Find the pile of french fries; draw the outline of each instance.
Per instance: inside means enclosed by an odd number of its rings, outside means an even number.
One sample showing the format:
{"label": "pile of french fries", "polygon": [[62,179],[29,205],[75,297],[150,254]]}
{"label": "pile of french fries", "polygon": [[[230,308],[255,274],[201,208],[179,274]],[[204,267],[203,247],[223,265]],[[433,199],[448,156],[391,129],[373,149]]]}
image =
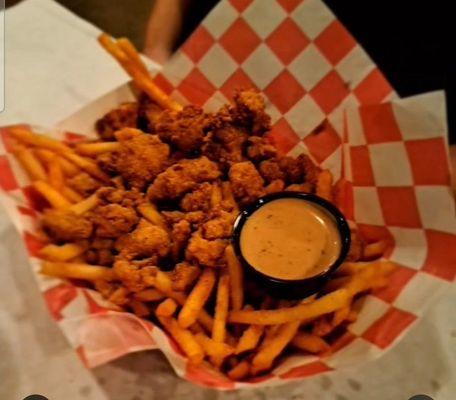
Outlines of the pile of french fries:
{"label": "pile of french fries", "polygon": [[[246,302],[248,281],[231,245],[225,249],[226,269],[205,268],[188,290],[183,290],[187,282],[172,279],[169,272],[158,270],[147,278],[147,288],[126,296],[127,291],[121,284],[110,299],[122,305],[139,316],[152,318],[172,337],[193,364],[209,363],[235,381],[247,379],[271,370],[285,350],[313,354],[328,355],[331,351],[331,339],[338,330],[357,319],[360,295],[385,286],[394,267],[391,262],[379,260],[386,248],[385,240],[361,246],[357,262],[345,262],[337,271],[334,277],[319,294],[299,301],[278,300],[266,295],[257,307]],[[98,166],[93,157],[114,150],[120,145],[116,142],[88,142],[71,146],[27,129],[17,128],[10,131],[17,143],[13,153],[30,178],[34,189],[46,200],[51,208],[72,211],[80,216],[88,212],[99,203],[96,193],[86,198],[66,184],[66,180],[83,171],[102,183],[109,183],[110,179]],[[80,258],[86,249],[82,244],[67,243],[62,245],[50,244],[41,249],[42,273],[50,276],[88,281],[97,289],[105,283],[121,282],[115,269],[83,263]],[[155,85],[134,47],[125,39],[114,40],[103,34],[99,40],[132,77],[138,87],[164,108],[180,110],[181,106],[170,99]],[[328,200],[334,200],[333,178],[329,171],[323,171],[318,179],[317,194]],[[164,226],[163,218],[152,204],[143,204],[138,211],[151,223]],[[233,197],[228,187],[222,186],[215,197]]]}

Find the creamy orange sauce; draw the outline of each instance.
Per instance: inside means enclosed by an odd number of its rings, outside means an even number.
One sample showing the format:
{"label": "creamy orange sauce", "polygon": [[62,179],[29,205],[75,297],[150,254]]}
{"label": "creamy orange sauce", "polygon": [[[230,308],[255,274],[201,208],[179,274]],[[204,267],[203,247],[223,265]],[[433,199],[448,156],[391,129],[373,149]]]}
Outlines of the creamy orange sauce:
{"label": "creamy orange sauce", "polygon": [[240,239],[241,252],[248,263],[264,274],[278,279],[295,280],[301,279],[316,275],[328,269],[337,259],[341,250],[341,241],[339,232],[334,218],[321,207],[316,204],[303,200],[291,198],[272,200],[260,208],[249,217],[242,229]]}

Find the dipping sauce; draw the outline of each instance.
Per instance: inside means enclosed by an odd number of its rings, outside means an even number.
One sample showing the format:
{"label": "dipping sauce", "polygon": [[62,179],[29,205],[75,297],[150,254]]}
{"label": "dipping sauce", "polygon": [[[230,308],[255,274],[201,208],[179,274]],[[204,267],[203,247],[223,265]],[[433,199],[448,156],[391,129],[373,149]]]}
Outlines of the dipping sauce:
{"label": "dipping sauce", "polygon": [[329,269],[337,260],[341,251],[341,237],[335,219],[319,205],[308,201],[292,198],[284,198],[271,201],[263,205],[248,218],[243,227],[240,236],[240,249],[246,261],[258,271],[270,277],[286,280],[299,280],[314,276]]}

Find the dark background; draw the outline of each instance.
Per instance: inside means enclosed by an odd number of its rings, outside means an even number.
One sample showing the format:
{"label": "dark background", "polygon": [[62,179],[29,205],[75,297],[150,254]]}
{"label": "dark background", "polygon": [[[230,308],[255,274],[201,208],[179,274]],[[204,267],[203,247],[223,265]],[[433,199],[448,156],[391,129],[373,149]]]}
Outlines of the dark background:
{"label": "dark background", "polygon": [[[447,94],[451,142],[456,144],[455,97],[455,83],[456,65],[454,58],[456,33],[454,17],[454,12],[450,10],[450,1],[444,0],[411,1],[407,0],[323,0],[331,9],[364,48],[385,75],[397,92],[402,97],[439,89],[445,89]],[[128,36],[139,48],[143,47],[145,27],[154,0],[56,0],[61,4],[114,36]],[[187,16],[181,42],[186,38],[217,0],[194,0]],[[19,0],[6,0],[7,7]]]}

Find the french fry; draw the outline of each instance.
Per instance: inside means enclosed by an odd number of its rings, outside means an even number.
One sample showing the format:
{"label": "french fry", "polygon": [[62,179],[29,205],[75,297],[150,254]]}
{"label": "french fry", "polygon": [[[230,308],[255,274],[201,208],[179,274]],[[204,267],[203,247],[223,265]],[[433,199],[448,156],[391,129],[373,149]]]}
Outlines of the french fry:
{"label": "french fry", "polygon": [[155,312],[157,316],[164,317],[171,317],[175,312],[178,306],[175,300],[168,298],[159,304]]}
{"label": "french fry", "polygon": [[244,300],[243,277],[243,270],[241,265],[235,254],[233,247],[230,245],[225,248],[225,256],[227,264],[230,281],[230,288],[231,308],[236,311],[242,309]]}
{"label": "french fry", "polygon": [[182,328],[174,318],[169,318],[157,316],[160,322],[170,334],[177,343],[188,357],[191,363],[196,365],[201,364],[204,358],[204,350],[195,338],[193,334],[187,329]]}
{"label": "french fry", "polygon": [[168,227],[163,217],[157,209],[155,205],[149,202],[142,202],[137,208],[143,217],[153,224],[161,227],[167,230],[168,230]]}
{"label": "french fry", "polygon": [[246,360],[244,360],[240,362],[227,372],[227,375],[231,380],[236,381],[242,380],[248,377],[251,368],[250,363]]}
{"label": "french fry", "polygon": [[42,195],[53,208],[60,209],[68,208],[72,203],[68,200],[61,194],[47,183],[43,181],[35,181],[32,185],[34,189]]}
{"label": "french fry", "polygon": [[235,354],[240,354],[244,352],[252,350],[256,348],[264,332],[265,326],[263,325],[250,325],[243,333],[236,347]]}
{"label": "french fry", "polygon": [[125,38],[119,38],[117,41],[118,46],[122,49],[127,56],[135,65],[139,70],[145,74],[149,74],[149,71],[148,71],[139,54],[134,46],[129,39]]}
{"label": "french fry", "polygon": [[114,271],[110,268],[100,266],[85,264],[57,262],[50,262],[46,261],[42,263],[41,273],[45,275],[71,279],[78,279],[90,281],[102,280],[106,280],[108,281],[114,279]]}
{"label": "french fry", "polygon": [[71,243],[65,243],[67,244],[60,245],[50,244],[42,248],[39,252],[41,257],[47,260],[64,262],[72,259],[84,253],[87,247],[79,244]]}
{"label": "french fry", "polygon": [[316,194],[326,200],[331,201],[332,199],[332,184],[333,178],[331,172],[328,170],[324,170],[318,174],[316,189]]}
{"label": "french fry", "polygon": [[294,337],[291,342],[293,346],[301,350],[314,354],[325,352],[330,350],[330,346],[325,340],[318,336],[302,332],[298,332]]}
{"label": "french fry", "polygon": [[63,157],[73,163],[78,167],[86,172],[95,178],[100,180],[100,181],[108,183],[110,180],[109,176],[104,173],[93,160],[90,160],[86,158],[82,157],[70,150],[62,153]]}
{"label": "french fry", "polygon": [[32,181],[40,180],[43,181],[47,180],[46,172],[44,168],[40,162],[35,156],[32,151],[24,146],[18,145],[14,150],[14,154],[16,158]]}
{"label": "french fry", "polygon": [[130,301],[129,299],[129,304],[134,314],[138,316],[139,317],[145,317],[149,316],[151,312],[150,311],[148,307],[142,302],[135,299],[131,299]]}
{"label": "french fry", "polygon": [[57,156],[53,156],[49,161],[47,165],[48,169],[48,180],[50,185],[55,189],[61,192],[64,185],[64,176],[63,171],[60,164],[57,159]]}
{"label": "french fry", "polygon": [[215,365],[219,367],[223,362],[225,358],[233,354],[234,350],[232,347],[225,343],[221,342],[217,342],[210,338],[206,335],[201,332],[196,334],[195,333],[195,338]]}
{"label": "french fry", "polygon": [[373,260],[382,257],[384,253],[388,246],[388,244],[386,240],[380,240],[378,241],[373,243],[367,244],[364,248],[362,258],[363,261]]}
{"label": "french fry", "polygon": [[222,191],[220,186],[218,183],[214,183],[213,185],[212,183],[211,200],[211,208],[215,208],[219,206],[222,200]]}
{"label": "french fry", "polygon": [[275,360],[295,336],[301,323],[298,319],[298,321],[289,322],[281,325],[276,334],[269,342],[267,346],[262,346],[256,355],[252,359],[251,373],[255,375],[270,368]]}
{"label": "french fry", "polygon": [[186,328],[193,324],[197,319],[198,315],[203,308],[214,286],[216,278],[214,270],[206,267],[195,286],[189,295],[179,314],[178,319],[179,325],[184,328]]}
{"label": "french fry", "polygon": [[65,175],[65,176],[72,177],[79,173],[80,173],[80,169],[70,162],[60,156],[55,152],[47,149],[41,148],[35,148],[34,153],[37,157],[42,163],[47,164],[53,157],[57,157],[57,160],[61,167]]}
{"label": "french fry", "polygon": [[143,91],[153,100],[159,105],[165,109],[170,109],[178,111],[182,110],[182,106],[169,98],[160,88],[156,86],[149,74],[144,72],[143,69],[136,65],[135,57],[130,58],[126,52],[106,34],[101,34],[98,39],[100,43],[116,60],[131,77],[138,88]]}
{"label": "french fry", "polygon": [[59,141],[40,134],[34,133],[26,129],[22,128],[14,128],[9,131],[14,138],[19,141],[25,144],[46,149],[55,151],[59,153],[71,151],[69,147]]}
{"label": "french fry", "polygon": [[387,276],[391,274],[396,267],[394,263],[385,261],[368,264],[358,273],[352,277],[346,287],[350,294],[351,298],[352,298],[358,294],[385,286],[387,283]]}
{"label": "french fry", "polygon": [[351,310],[350,304],[346,306],[338,310],[333,314],[331,324],[333,328],[338,326],[346,320],[350,314]]}
{"label": "french fry", "polygon": [[229,276],[225,274],[220,276],[217,290],[217,294],[215,310],[214,317],[214,323],[212,333],[212,339],[217,342],[224,342],[226,337],[226,322],[228,313],[229,303]]}
{"label": "french fry", "polygon": [[98,195],[94,194],[87,198],[69,207],[69,210],[79,215],[81,215],[87,212],[98,205],[99,201]]}
{"label": "french fry", "polygon": [[319,316],[333,312],[345,306],[351,298],[351,291],[344,289],[339,289],[311,302],[297,305],[293,307],[271,310],[255,310],[257,311],[246,310],[230,311],[228,318],[228,322],[233,323],[268,325],[274,325],[297,321],[302,321],[319,317]]}
{"label": "french fry", "polygon": [[84,200],[84,197],[74,190],[67,186],[63,186],[61,189],[62,194],[70,201],[74,203],[78,203]]}
{"label": "french fry", "polygon": [[134,293],[133,297],[137,300],[139,301],[146,302],[152,302],[159,301],[165,299],[166,296],[161,292],[156,289],[145,289],[145,290],[138,292]]}
{"label": "french fry", "polygon": [[118,150],[121,145],[119,142],[95,142],[93,143],[83,143],[76,145],[76,152],[80,154],[80,155],[92,157],[97,156],[104,153],[111,152]]}

